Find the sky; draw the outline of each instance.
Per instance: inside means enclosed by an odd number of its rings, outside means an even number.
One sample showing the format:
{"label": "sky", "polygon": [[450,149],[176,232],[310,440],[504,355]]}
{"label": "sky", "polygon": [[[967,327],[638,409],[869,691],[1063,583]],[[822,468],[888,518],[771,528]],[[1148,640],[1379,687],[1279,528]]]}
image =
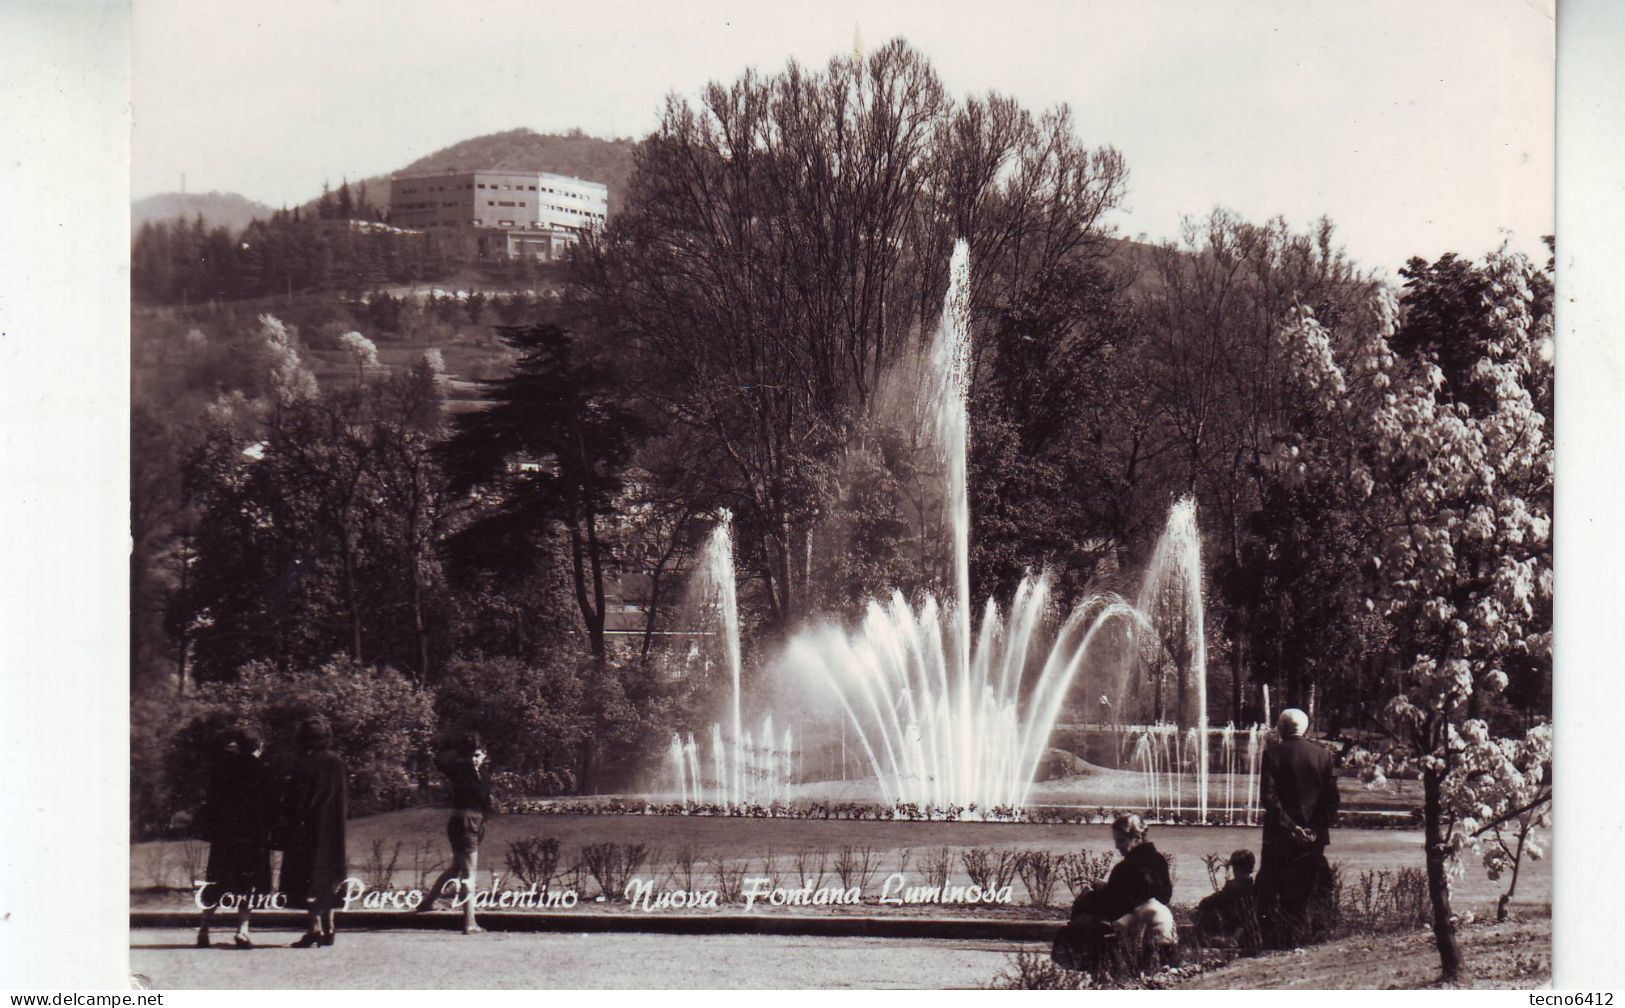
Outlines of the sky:
{"label": "sky", "polygon": [[492,0],[287,0],[249,5],[196,0],[139,0],[132,6],[133,196],[185,189],[234,191],[273,206],[301,202],[318,194],[323,182],[386,173],[462,139],[517,127],[640,138],[653,129],[667,93],[695,94],[709,80],[732,80],[748,67],[773,73],[792,58],[816,67],[833,56],[902,36],[927,55],[953,95],[1005,92],[1034,110],[1067,102],[1085,143],[1117,147],[1130,169],[1127,199],[1110,221],[1122,235],[1158,240],[1178,236],[1182,218],[1222,205],[1256,221],[1280,214],[1300,229],[1325,214],[1356,261],[1390,275],[1412,255],[1482,254],[1502,244],[1545,257],[1538,239],[1553,230],[1554,23],[1549,0],[1113,0],[966,2],[959,0],[629,3]]}

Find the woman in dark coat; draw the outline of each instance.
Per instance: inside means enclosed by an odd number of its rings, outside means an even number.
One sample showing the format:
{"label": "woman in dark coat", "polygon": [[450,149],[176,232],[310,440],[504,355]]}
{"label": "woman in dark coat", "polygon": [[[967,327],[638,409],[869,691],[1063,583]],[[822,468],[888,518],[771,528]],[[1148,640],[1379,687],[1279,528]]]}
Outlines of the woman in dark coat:
{"label": "woman in dark coat", "polygon": [[284,855],[280,885],[290,907],[304,907],[309,914],[308,932],[293,945],[297,948],[334,945],[333,911],[346,876],[347,769],[342,759],[332,751],[331,732],[325,720],[313,717],[302,724],[297,735],[302,755],[290,775],[283,810]]}
{"label": "woman in dark coat", "polygon": [[235,905],[238,928],[233,942],[237,948],[250,948],[249,921],[253,900],[271,892],[270,835],[274,817],[270,798],[270,779],[259,758],[264,745],[256,733],[241,726],[222,733],[219,758],[212,769],[201,816],[203,834],[210,844],[204,887],[198,895],[204,909],[196,943],[199,948],[209,948],[209,925],[220,904]]}
{"label": "woman in dark coat", "polygon": [[1070,922],[1056,939],[1053,955],[1059,965],[1067,969],[1089,970],[1094,968],[1107,944],[1118,933],[1115,925],[1155,900],[1157,905],[1148,919],[1169,918],[1161,927],[1171,931],[1171,917],[1166,909],[1171,903],[1172,882],[1166,859],[1146,837],[1146,826],[1139,815],[1121,815],[1112,824],[1113,843],[1123,858],[1111,871],[1104,883],[1079,895],[1074,904]]}

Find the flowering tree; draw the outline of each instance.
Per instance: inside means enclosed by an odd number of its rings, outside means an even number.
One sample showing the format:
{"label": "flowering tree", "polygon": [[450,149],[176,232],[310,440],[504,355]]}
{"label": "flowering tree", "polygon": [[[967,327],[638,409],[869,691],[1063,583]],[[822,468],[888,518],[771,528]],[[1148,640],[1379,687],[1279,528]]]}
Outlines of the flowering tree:
{"label": "flowering tree", "polygon": [[317,384],[313,374],[303,366],[290,331],[281,320],[269,314],[261,314],[259,318],[259,333],[263,340],[262,351],[269,360],[269,387],[273,400],[278,403],[286,403],[316,395]]}
{"label": "flowering tree", "polygon": [[437,383],[444,382],[447,368],[443,352],[437,347],[430,347],[422,354],[422,364],[434,378]]}
{"label": "flowering tree", "polygon": [[[1450,880],[1463,849],[1512,825],[1524,839],[1538,824],[1549,731],[1520,744],[1489,735],[1496,699],[1509,685],[1509,670],[1527,676],[1550,660],[1552,438],[1540,407],[1551,400],[1551,331],[1548,282],[1520,256],[1501,253],[1463,271],[1421,276],[1406,295],[1406,308],[1425,300],[1435,284],[1470,277],[1476,296],[1436,341],[1449,341],[1458,357],[1447,374],[1434,347],[1401,339],[1400,306],[1388,291],[1378,293],[1368,308],[1328,328],[1303,306],[1293,311],[1279,334],[1295,375],[1318,401],[1319,421],[1285,437],[1280,450],[1290,470],[1305,478],[1331,479],[1343,486],[1351,508],[1366,511],[1372,555],[1368,606],[1387,621],[1401,673],[1381,720],[1396,746],[1363,759],[1372,777],[1402,765],[1419,770],[1424,788],[1425,855],[1435,935],[1445,975],[1456,976],[1461,964],[1450,900]],[[1492,872],[1520,859],[1506,845],[1488,855]]]}
{"label": "flowering tree", "polygon": [[1498,900],[1497,919],[1506,919],[1506,906],[1514,894],[1524,856],[1537,860],[1544,855],[1540,832],[1550,824],[1552,793],[1550,768],[1552,757],[1552,733],[1549,723],[1537,726],[1520,739],[1491,737],[1486,722],[1476,719],[1464,723],[1461,733],[1466,742],[1451,775],[1441,788],[1450,803],[1449,813],[1457,820],[1463,838],[1472,843],[1492,881],[1511,871],[1508,890]]}
{"label": "flowering tree", "polygon": [[359,385],[363,377],[365,367],[377,368],[381,365],[375,344],[358,331],[350,331],[341,335],[338,341],[342,347],[350,353],[356,362],[357,370],[357,384]]}

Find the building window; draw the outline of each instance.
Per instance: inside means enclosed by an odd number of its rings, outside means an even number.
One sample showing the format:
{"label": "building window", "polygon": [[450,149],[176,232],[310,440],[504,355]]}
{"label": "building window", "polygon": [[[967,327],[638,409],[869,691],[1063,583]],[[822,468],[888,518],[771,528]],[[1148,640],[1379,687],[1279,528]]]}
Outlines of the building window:
{"label": "building window", "polygon": [[492,201],[488,200],[488,206],[496,206],[495,201]]}

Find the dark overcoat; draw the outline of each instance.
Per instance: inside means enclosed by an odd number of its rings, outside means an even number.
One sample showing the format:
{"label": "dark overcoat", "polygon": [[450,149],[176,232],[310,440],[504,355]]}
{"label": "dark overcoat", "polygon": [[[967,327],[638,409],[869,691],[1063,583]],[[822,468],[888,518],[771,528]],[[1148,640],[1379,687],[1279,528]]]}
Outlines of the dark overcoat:
{"label": "dark overcoat", "polygon": [[[1335,760],[1329,750],[1305,738],[1297,737],[1269,744],[1262,758],[1260,773],[1261,806],[1263,810],[1262,860],[1266,866],[1278,855],[1304,853],[1308,848],[1322,852],[1330,840],[1330,830],[1341,802],[1335,775]],[[1295,840],[1293,827],[1302,827],[1314,833],[1316,839],[1308,846]]]}
{"label": "dark overcoat", "polygon": [[223,891],[242,895],[270,891],[270,837],[276,813],[272,778],[257,757],[244,753],[226,753],[212,769],[200,818],[203,836],[210,844],[206,873],[205,902],[214,903]]}
{"label": "dark overcoat", "polygon": [[1129,850],[1122,860],[1111,870],[1104,885],[1080,895],[1074,904],[1073,919],[1092,918],[1104,921],[1115,920],[1153,898],[1166,905],[1170,904],[1172,887],[1167,861],[1150,842],[1142,842]]}
{"label": "dark overcoat", "polygon": [[348,809],[346,765],[339,756],[329,751],[305,755],[294,767],[289,779],[284,800],[282,834],[284,846],[281,886],[290,906],[318,910],[328,909],[338,904],[337,894],[347,875],[346,826]]}
{"label": "dark overcoat", "polygon": [[[1260,775],[1263,828],[1257,890],[1264,903],[1261,913],[1272,944],[1296,945],[1315,928],[1309,914],[1317,899],[1330,894],[1331,874],[1324,854],[1340,801],[1332,752],[1315,743],[1299,737],[1270,744],[1262,757]],[[1314,834],[1307,842],[1294,832],[1298,826]]]}

